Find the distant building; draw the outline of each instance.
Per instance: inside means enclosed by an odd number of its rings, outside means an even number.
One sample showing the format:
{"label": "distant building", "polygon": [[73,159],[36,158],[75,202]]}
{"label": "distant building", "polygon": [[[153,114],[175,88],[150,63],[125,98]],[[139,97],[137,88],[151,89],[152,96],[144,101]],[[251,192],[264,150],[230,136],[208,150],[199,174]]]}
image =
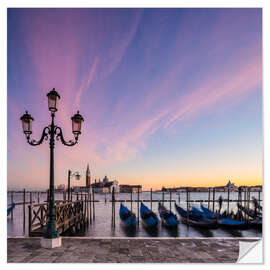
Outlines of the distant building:
{"label": "distant building", "polygon": [[119,192],[119,188],[118,181],[116,180],[109,181],[108,177],[106,175],[103,180],[104,181],[96,181],[92,184],[91,185],[92,188],[95,193],[111,193],[113,189],[113,187],[115,192]]}
{"label": "distant building", "polygon": [[88,193],[89,188],[84,186],[74,186],[72,190],[72,191],[76,193],[79,192],[87,192]]}
{"label": "distant building", "polygon": [[57,192],[61,192],[65,191],[65,185],[63,184],[59,184],[59,185],[54,187],[54,191]]}
{"label": "distant building", "polygon": [[237,188],[233,182],[232,184],[230,180],[229,180],[226,186],[227,189],[232,190],[237,189]]}
{"label": "distant building", "polygon": [[224,186],[217,186],[215,187],[216,191],[220,191],[220,192],[229,190],[232,191],[237,191],[238,189],[238,188],[235,184],[230,181],[232,180],[229,180],[227,184]]}
{"label": "distant building", "polygon": [[131,192],[133,193],[142,192],[142,186],[140,185],[120,185],[120,193],[131,193]]}
{"label": "distant building", "polygon": [[253,186],[251,187],[251,191],[256,192],[257,191],[258,193],[258,191],[262,192],[262,185],[256,185],[258,186]]}
{"label": "distant building", "polygon": [[88,189],[91,185],[91,176],[89,166],[89,164],[87,164],[86,175],[86,186]]}

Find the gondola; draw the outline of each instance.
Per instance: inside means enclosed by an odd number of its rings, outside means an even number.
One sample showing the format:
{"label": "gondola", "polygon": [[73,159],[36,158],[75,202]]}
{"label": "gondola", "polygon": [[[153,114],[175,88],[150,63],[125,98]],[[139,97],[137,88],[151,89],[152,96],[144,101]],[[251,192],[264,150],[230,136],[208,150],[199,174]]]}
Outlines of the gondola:
{"label": "gondola", "polygon": [[15,203],[14,203],[8,208],[7,209],[7,216],[9,216],[9,215],[13,210],[15,207]]}
{"label": "gondola", "polygon": [[145,227],[149,229],[156,229],[159,223],[159,221],[157,215],[146,206],[145,204],[141,203],[140,210],[140,214],[142,222]]}
{"label": "gondola", "polygon": [[252,199],[255,209],[259,209],[257,210],[262,211],[263,209],[261,205],[260,205],[258,200],[254,197],[252,197]]}
{"label": "gondola", "polygon": [[204,212],[193,206],[192,206],[190,211],[188,211],[192,214],[191,215],[196,217],[200,219],[203,218],[207,218],[204,213]]}
{"label": "gondola", "polygon": [[249,222],[249,226],[252,228],[258,229],[262,229],[262,220],[261,218],[258,218],[254,219],[250,221]]}
{"label": "gondola", "polygon": [[169,228],[176,228],[179,222],[176,215],[171,211],[167,210],[159,201],[158,209],[161,220],[163,225],[164,225]]}
{"label": "gondola", "polygon": [[132,229],[136,228],[136,215],[133,213],[125,206],[121,203],[119,211],[120,218],[122,222],[126,228]]}
{"label": "gondola", "polygon": [[226,213],[225,212],[221,214],[216,213],[218,212],[214,213],[206,207],[205,206],[201,204],[201,209],[203,212],[206,218],[211,219],[217,219],[218,216],[219,219],[224,218],[226,217]]}
{"label": "gondola", "polygon": [[199,216],[200,211],[197,209],[193,208],[193,210],[189,211],[189,213],[187,213],[187,211],[182,208],[175,203],[175,207],[177,211],[181,218],[181,222],[184,224],[189,225],[193,227],[208,229],[215,229],[217,228],[217,224],[216,220],[211,220],[202,215],[202,211],[200,215]]}
{"label": "gondola", "polygon": [[217,221],[220,226],[226,229],[233,229],[237,230],[246,229],[248,228],[248,223],[245,221],[240,221],[235,219],[225,218],[221,218],[223,219],[218,219]]}
{"label": "gondola", "polygon": [[225,229],[235,229],[233,230],[247,229],[248,227],[248,223],[245,221],[240,221],[236,219],[227,217],[225,212],[221,214],[215,213],[213,213],[213,212],[202,205],[201,204],[201,209],[202,209],[206,216],[216,220],[219,226]]}
{"label": "gondola", "polygon": [[260,219],[262,216],[263,215],[259,212],[251,209],[246,208],[248,207],[242,206],[242,205],[238,203],[237,205],[240,210],[247,215],[252,218],[255,219],[259,217]]}

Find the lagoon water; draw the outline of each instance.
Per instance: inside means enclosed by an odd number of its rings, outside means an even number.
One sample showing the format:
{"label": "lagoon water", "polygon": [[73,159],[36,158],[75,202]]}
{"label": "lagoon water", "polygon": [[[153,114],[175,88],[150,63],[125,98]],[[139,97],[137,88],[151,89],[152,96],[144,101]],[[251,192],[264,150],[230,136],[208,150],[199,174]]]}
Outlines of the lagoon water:
{"label": "lagoon water", "polygon": [[[255,229],[241,230],[233,230],[235,231],[221,229],[209,230],[188,227],[180,222],[177,231],[171,231],[160,225],[158,231],[155,233],[148,232],[143,226],[141,222],[135,232],[129,232],[125,230],[121,224],[119,216],[119,209],[120,203],[116,203],[115,207],[116,211],[115,229],[111,227],[111,203],[108,201],[112,198],[110,194],[106,194],[107,202],[105,202],[105,194],[95,194],[95,199],[100,201],[95,203],[95,221],[83,230],[73,236],[104,237],[190,237],[194,238],[203,237],[262,237],[262,232]],[[25,232],[23,228],[23,205],[17,205],[13,213],[14,217],[12,221],[10,216],[7,217],[7,232],[9,237],[20,236],[28,236],[28,208],[26,205],[26,219]],[[208,200],[208,192],[192,192],[190,195],[190,200]],[[186,193],[180,193],[180,205],[184,208],[186,208]],[[14,202],[23,202],[23,193],[14,193]],[[130,200],[130,194],[124,194],[116,194],[116,199],[126,200]],[[150,192],[142,192],[140,195],[140,200],[150,200]],[[152,199],[155,200],[162,200],[162,193],[153,192]],[[216,200],[221,194],[225,200],[227,197],[227,193],[216,192],[215,196]],[[45,193],[40,193],[40,203],[46,200],[47,196]],[[158,206],[158,202],[153,202],[152,207],[153,211],[158,214],[157,210]],[[230,192],[230,199],[237,199],[238,193],[234,192]],[[132,206],[133,212],[137,214],[137,203],[133,201]],[[63,195],[55,193],[55,200],[63,200]],[[178,203],[179,195],[174,193],[171,198]],[[237,208],[236,203],[230,202],[230,209],[236,210]],[[37,193],[33,193],[32,199],[37,203]],[[223,202],[222,210],[227,210],[227,203]],[[167,193],[165,193],[164,199],[169,200],[171,196]],[[249,196],[258,198],[258,193],[254,192]],[[123,203],[129,208],[131,208],[131,202]],[[170,207],[170,203],[165,201],[164,205],[168,208]],[[137,200],[137,193],[132,194],[133,199]],[[26,201],[30,201],[29,192],[26,197]],[[175,213],[174,203],[171,204],[171,208]],[[150,206],[150,202],[144,202],[149,208]],[[200,203],[195,203],[194,206],[200,206]],[[218,203],[215,204],[215,209],[218,209]],[[8,203],[10,203],[10,196],[8,196]],[[75,200],[76,196],[74,194],[73,199]],[[249,207],[253,207],[251,203]]]}

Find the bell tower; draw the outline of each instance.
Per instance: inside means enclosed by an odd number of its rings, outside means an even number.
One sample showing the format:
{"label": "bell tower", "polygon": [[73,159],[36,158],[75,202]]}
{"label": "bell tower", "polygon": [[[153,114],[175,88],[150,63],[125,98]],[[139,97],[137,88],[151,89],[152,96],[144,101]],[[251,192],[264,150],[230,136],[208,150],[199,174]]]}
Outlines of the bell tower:
{"label": "bell tower", "polygon": [[91,183],[91,176],[89,167],[89,163],[87,164],[86,175],[86,187],[90,187]]}

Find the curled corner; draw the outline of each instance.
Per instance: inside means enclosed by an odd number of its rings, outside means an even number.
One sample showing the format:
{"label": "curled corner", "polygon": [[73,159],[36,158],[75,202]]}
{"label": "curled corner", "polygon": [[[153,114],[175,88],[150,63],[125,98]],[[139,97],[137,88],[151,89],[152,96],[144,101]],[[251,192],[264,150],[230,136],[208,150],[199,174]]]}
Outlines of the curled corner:
{"label": "curled corner", "polygon": [[262,240],[258,240],[258,241],[249,242],[239,241],[239,256],[237,262],[238,263],[263,263],[263,247]]}

